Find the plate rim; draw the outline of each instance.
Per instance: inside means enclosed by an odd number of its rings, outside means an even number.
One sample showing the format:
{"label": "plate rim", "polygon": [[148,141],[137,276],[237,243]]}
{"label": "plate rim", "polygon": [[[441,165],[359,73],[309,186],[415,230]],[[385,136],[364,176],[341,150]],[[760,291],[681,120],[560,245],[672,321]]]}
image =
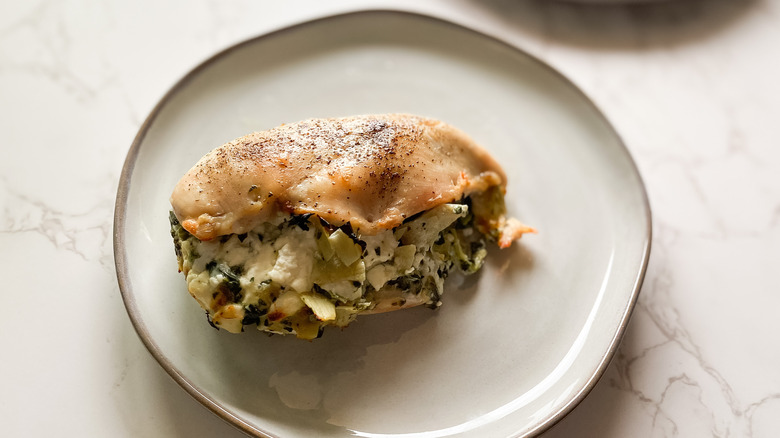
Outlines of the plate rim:
{"label": "plate rim", "polygon": [[646,274],[652,243],[652,213],[645,184],[634,159],[622,138],[607,117],[586,93],[564,74],[540,58],[505,40],[460,23],[426,13],[398,9],[371,8],[326,15],[298,22],[248,38],[223,48],[199,63],[178,80],[160,99],[140,126],[124,161],[118,185],[114,211],[113,236],[113,252],[120,293],[127,312],[136,333],[148,351],[175,382],[194,398],[223,420],[247,434],[270,438],[279,437],[251,424],[232,412],[189,380],[168,359],[151,336],[139,313],[129,278],[125,240],[125,221],[130,183],[143,140],[164,106],[190,82],[204,70],[235,51],[269,37],[289,33],[310,25],[347,17],[393,15],[401,17],[410,17],[448,26],[501,45],[524,56],[537,66],[542,68],[568,85],[591,109],[604,123],[617,141],[619,149],[624,155],[631,171],[636,176],[647,223],[644,248],[639,267],[626,308],[622,312],[615,334],[609,342],[609,347],[582,387],[570,400],[525,433],[515,434],[514,438],[536,436],[550,429],[572,411],[593,389],[604,374],[621,342],[637,301]]}

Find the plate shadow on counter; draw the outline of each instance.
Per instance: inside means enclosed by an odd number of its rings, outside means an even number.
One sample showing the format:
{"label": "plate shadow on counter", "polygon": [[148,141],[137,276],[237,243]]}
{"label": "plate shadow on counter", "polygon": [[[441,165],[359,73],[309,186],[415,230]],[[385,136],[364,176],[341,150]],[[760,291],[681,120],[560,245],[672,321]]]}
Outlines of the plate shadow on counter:
{"label": "plate shadow on counter", "polygon": [[762,0],[733,1],[729,0],[675,0],[629,4],[540,0],[464,0],[474,3],[476,9],[480,9],[497,21],[516,28],[518,32],[525,33],[568,46],[606,50],[643,50],[695,43],[727,29],[753,10],[761,7]]}

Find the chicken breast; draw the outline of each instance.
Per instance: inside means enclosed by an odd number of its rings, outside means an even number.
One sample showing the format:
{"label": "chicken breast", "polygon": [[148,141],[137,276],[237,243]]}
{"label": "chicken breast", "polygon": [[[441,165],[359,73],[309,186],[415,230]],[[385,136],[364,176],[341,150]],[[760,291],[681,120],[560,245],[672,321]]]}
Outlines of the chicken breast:
{"label": "chicken breast", "polygon": [[174,211],[184,228],[202,241],[219,236],[248,231],[281,211],[293,214],[311,213],[339,226],[349,222],[356,231],[369,235],[397,227],[409,216],[495,186],[506,187],[506,177],[498,163],[464,133],[443,122],[406,114],[390,114],[306,120],[247,135],[215,149],[200,160],[176,185],[171,200]]}
{"label": "chicken breast", "polygon": [[359,314],[378,313],[422,305],[438,308],[446,278],[453,269],[468,275],[480,269],[487,254],[487,243],[494,242],[503,248],[533,229],[506,215],[504,200],[507,177],[496,161],[462,132],[442,122],[411,115],[391,114],[308,120],[241,137],[208,153],[176,184],[171,199],[173,210],[169,218],[180,270],[185,275],[189,292],[206,312],[212,326],[234,332],[243,331],[245,326],[256,325],[260,330],[311,339],[321,335],[325,326],[345,327]]}

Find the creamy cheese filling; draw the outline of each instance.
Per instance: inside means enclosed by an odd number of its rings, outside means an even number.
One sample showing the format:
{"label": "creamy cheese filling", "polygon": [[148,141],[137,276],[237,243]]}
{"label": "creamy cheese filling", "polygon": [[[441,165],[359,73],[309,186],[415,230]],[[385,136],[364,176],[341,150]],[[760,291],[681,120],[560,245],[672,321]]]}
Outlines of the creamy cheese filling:
{"label": "creamy cheese filling", "polygon": [[349,226],[335,227],[313,215],[280,215],[245,234],[233,234],[207,241],[200,241],[182,228],[174,214],[170,214],[171,228],[180,270],[186,277],[189,292],[206,312],[211,325],[236,333],[242,331],[244,326],[257,325],[258,329],[271,333],[294,334],[301,338],[310,339],[320,336],[326,325],[345,327],[360,313],[374,313],[421,303],[433,308],[440,306],[444,281],[453,267],[467,274],[478,271],[486,254],[485,239],[493,239],[477,230],[468,198],[461,203],[444,204],[408,219],[395,229],[364,236],[355,234]]}

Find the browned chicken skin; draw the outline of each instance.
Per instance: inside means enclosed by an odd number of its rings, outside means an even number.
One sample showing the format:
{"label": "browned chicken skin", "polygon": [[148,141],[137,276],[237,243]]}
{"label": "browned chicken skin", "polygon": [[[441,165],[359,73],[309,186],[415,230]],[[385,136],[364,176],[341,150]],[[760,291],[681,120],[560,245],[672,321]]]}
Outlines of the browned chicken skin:
{"label": "browned chicken skin", "polygon": [[171,200],[176,215],[185,229],[203,241],[222,235],[246,232],[281,211],[296,214],[312,213],[337,226],[348,222],[362,234],[371,235],[400,225],[406,217],[495,186],[505,189],[506,176],[496,161],[461,131],[440,121],[405,114],[391,114],[306,120],[247,135],[215,149],[200,160],[181,180],[175,188]]}

